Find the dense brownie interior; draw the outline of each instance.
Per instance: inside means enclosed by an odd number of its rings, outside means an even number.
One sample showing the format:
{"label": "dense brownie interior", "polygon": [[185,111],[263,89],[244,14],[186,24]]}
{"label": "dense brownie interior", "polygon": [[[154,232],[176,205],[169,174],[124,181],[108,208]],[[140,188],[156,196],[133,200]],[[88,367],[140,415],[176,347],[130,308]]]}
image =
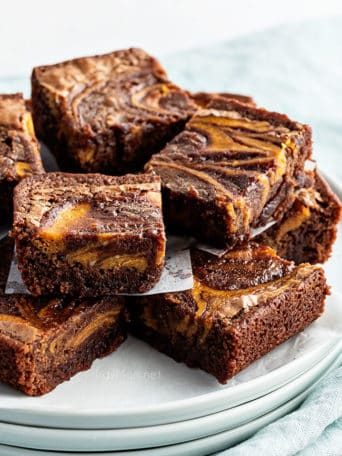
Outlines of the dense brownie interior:
{"label": "dense brownie interior", "polygon": [[323,271],[320,267],[304,264],[297,267],[292,263],[278,257],[271,248],[252,243],[233,250],[220,257],[197,251],[192,252],[194,276],[194,287],[188,291],[136,298],[132,298],[129,306],[132,330],[137,335],[178,361],[182,361],[192,367],[199,367],[212,374],[223,383],[252,362],[304,328],[321,315],[324,308],[324,299],[328,292]]}
{"label": "dense brownie interior", "polygon": [[342,215],[342,207],[341,203],[331,190],[324,178],[316,171],[314,177],[314,181],[312,186],[307,188],[302,188],[298,190],[295,202],[288,212],[286,213],[281,221],[257,237],[257,241],[271,246],[276,249],[278,254],[283,257],[294,261],[298,264],[305,262],[309,262],[313,264],[325,262],[330,256],[337,233],[337,227]]}

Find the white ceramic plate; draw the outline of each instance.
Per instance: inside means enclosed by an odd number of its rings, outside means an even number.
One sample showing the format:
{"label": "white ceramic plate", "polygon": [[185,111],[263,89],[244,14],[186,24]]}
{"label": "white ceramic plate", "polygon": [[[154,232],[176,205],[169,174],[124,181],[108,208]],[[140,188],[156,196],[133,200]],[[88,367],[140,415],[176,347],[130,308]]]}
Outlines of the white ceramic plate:
{"label": "white ceramic plate", "polygon": [[[87,456],[96,456],[103,453],[107,456],[204,456],[225,449],[238,443],[248,438],[265,426],[294,410],[305,398],[315,386],[314,383],[309,389],[303,392],[284,404],[268,413],[256,419],[236,428],[206,437],[179,444],[155,448],[150,448],[142,450],[123,451],[110,451],[105,453],[91,452],[76,454],[84,454]],[[0,444],[0,456],[75,456],[74,452],[55,452],[38,450],[9,446]],[[341,363],[341,356],[331,364],[327,373]]]}
{"label": "white ceramic plate", "polygon": [[53,392],[40,398],[28,397],[4,385],[0,385],[0,413],[1,421],[42,426],[69,428],[86,428],[101,429],[127,428],[175,422],[195,418],[231,408],[259,397],[279,388],[307,370],[325,356],[334,340],[332,336],[326,337],[327,328],[342,328],[342,297],[335,294],[328,298],[326,311],[322,317],[302,333],[292,338],[247,368],[224,386],[220,385],[213,377],[197,369],[190,369],[157,352],[142,342],[131,338],[114,354],[102,360],[96,361],[92,369],[76,376],[69,382],[64,383]]}
{"label": "white ceramic plate", "polygon": [[107,430],[69,430],[21,426],[5,423],[0,423],[0,443],[38,449],[66,451],[101,451],[137,449],[170,445],[197,439],[229,430],[256,419],[265,414],[270,412],[299,395],[319,381],[336,363],[342,349],[342,340],[340,340],[320,362],[293,381],[265,396],[237,407],[200,418],[182,422],[149,427]]}

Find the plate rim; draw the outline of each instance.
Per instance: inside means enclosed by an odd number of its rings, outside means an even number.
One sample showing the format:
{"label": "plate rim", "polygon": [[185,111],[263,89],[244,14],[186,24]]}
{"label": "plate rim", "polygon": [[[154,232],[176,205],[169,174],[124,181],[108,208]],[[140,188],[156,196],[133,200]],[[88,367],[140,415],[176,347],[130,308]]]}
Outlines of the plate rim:
{"label": "plate rim", "polygon": [[[204,456],[208,450],[211,452],[216,452],[227,448],[227,443],[230,447],[250,437],[264,427],[295,409],[306,397],[309,391],[305,391],[296,397],[268,413],[263,415],[255,420],[244,424],[233,429],[183,443],[154,448],[146,448],[141,450],[115,451],[109,451],[104,454],[111,456],[178,456],[186,454],[189,456]],[[62,452],[58,453],[48,450],[46,451],[0,444],[0,449],[9,450],[10,452],[3,456],[54,456],[58,454],[65,456],[73,456],[78,453],[72,452]],[[90,456],[95,456],[99,454],[98,452],[87,452],[83,455]]]}
{"label": "plate rim", "polygon": [[[278,408],[298,396],[313,389],[342,359],[342,339],[325,357],[316,363],[313,367],[282,387],[266,395],[237,407],[203,417],[176,423],[127,429],[124,436],[117,438],[125,429],[92,430],[92,439],[97,441],[105,438],[106,444],[102,448],[92,449],[92,451],[114,451],[114,448],[107,448],[111,441],[120,443],[117,451],[131,450],[152,447],[158,447],[174,445],[200,439],[231,430],[249,423]],[[17,425],[0,422],[0,435],[9,429],[13,437],[22,431],[26,432],[22,439],[26,439],[28,433],[50,433],[48,437],[44,436],[44,442],[54,442],[58,439],[66,439],[70,442],[75,441],[84,441],[84,433],[90,430],[83,430],[52,428],[44,428],[29,426]],[[46,443],[36,449],[37,435],[30,443],[30,449],[57,451],[86,451],[90,446],[90,442],[83,443],[84,447],[73,445],[67,449],[48,448]],[[222,427],[229,419],[229,413],[240,408],[243,409],[235,413],[235,421],[226,428]],[[128,439],[136,440],[142,446],[136,447],[137,443],[124,448],[124,442]],[[140,434],[147,433],[151,439],[151,432],[155,434],[151,443]],[[182,442],[175,441],[176,432],[182,432]],[[171,434],[168,438],[166,443],[161,443],[162,436],[165,437],[165,432]],[[194,434],[197,428],[206,429],[205,434]],[[9,441],[0,443],[14,447],[14,441]],[[241,417],[246,414],[251,418],[245,420]],[[218,418],[221,423],[217,432],[217,422]],[[267,406],[261,405],[267,397]],[[184,424],[188,429],[184,431]],[[135,437],[134,432],[139,432]],[[21,444],[16,446],[24,445],[23,441]],[[271,406],[275,403],[275,408]],[[208,425],[210,430],[208,434]]]}

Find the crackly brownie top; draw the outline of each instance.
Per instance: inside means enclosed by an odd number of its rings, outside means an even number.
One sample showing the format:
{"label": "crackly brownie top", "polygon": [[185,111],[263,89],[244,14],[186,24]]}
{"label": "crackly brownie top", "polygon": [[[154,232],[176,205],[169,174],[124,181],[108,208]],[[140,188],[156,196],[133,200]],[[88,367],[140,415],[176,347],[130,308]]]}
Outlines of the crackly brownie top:
{"label": "crackly brownie top", "polygon": [[243,227],[244,232],[261,213],[267,202],[274,197],[281,186],[293,173],[298,161],[304,166],[304,160],[310,155],[311,131],[309,127],[290,120],[287,116],[252,107],[232,100],[228,100],[218,97],[210,102],[207,108],[200,109],[188,122],[184,131],[174,138],[159,154],[155,154],[144,168],[149,172],[154,172],[161,176],[163,186],[174,193],[214,202],[226,210],[232,218],[230,232],[237,232]]}
{"label": "crackly brownie top", "polygon": [[[269,247],[250,242],[237,249],[232,250],[219,257],[199,250],[192,251],[192,261],[194,277],[194,287],[189,291],[165,294],[165,299],[185,308],[185,312],[193,315],[195,319],[203,319],[208,330],[216,320],[224,321],[228,324],[238,315],[252,307],[264,303],[267,299],[282,295],[287,290],[294,285],[300,286],[304,279],[320,267],[307,264],[303,264],[297,267],[292,263],[277,256],[274,250]],[[189,327],[184,329],[191,331],[193,323],[189,323]]]}
{"label": "crackly brownie top", "polygon": [[0,240],[0,289],[0,334],[4,335],[17,341],[24,343],[29,343],[45,334],[52,335],[70,318],[76,318],[74,326],[75,329],[79,328],[79,322],[78,318],[84,313],[88,313],[90,308],[98,305],[99,317],[94,318],[86,324],[80,333],[76,332],[76,340],[74,337],[73,342],[81,341],[83,336],[85,336],[93,330],[103,324],[109,319],[116,318],[123,302],[123,298],[118,296],[110,296],[110,306],[104,306],[101,313],[102,306],[105,302],[106,298],[96,299],[74,299],[58,297],[49,298],[45,297],[37,298],[26,295],[15,294],[13,295],[5,295],[4,291],[10,266],[10,262],[13,254],[13,241],[9,238]]}
{"label": "crackly brownie top", "polygon": [[218,98],[222,98],[235,100],[252,106],[256,106],[256,105],[252,97],[245,95],[230,93],[217,93],[199,92],[194,93],[189,94],[199,107],[207,107],[210,102]]}
{"label": "crackly brownie top", "polygon": [[157,60],[140,49],[134,48],[91,57],[79,58],[54,65],[38,67],[33,70],[33,77],[50,92],[56,103],[62,107],[61,111],[83,128],[86,124],[94,131],[102,131],[115,125],[136,124],[143,122],[152,122],[175,121],[188,118],[196,108],[195,104],[185,92],[167,80],[165,71]]}
{"label": "crackly brownie top", "polygon": [[16,187],[14,198],[14,232],[18,237],[33,234],[55,240],[68,236],[104,236],[114,234],[118,236],[141,236],[145,234],[164,237],[164,230],[161,209],[160,181],[158,177],[147,175],[128,175],[120,177],[114,177],[97,174],[86,174],[48,173],[44,175],[31,177],[22,182]]}
{"label": "crackly brownie top", "polygon": [[18,181],[23,178],[35,174],[39,174],[43,172],[43,168],[39,151],[38,144],[35,138],[31,116],[30,112],[26,109],[25,102],[21,94],[12,94],[10,95],[0,95],[0,181]]}
{"label": "crackly brownie top", "polygon": [[[108,302],[109,298],[91,299],[72,299],[59,297],[49,298],[45,297],[37,298],[26,295],[0,295],[0,334],[22,343],[32,343],[38,338],[51,338],[48,348],[52,354],[58,343],[59,337],[63,337],[63,325],[70,320],[74,320],[72,327],[68,328],[69,334],[65,349],[72,349],[84,341],[93,332],[105,324],[116,320],[122,308],[123,298],[119,296],[111,296],[109,306]],[[83,314],[88,314],[95,305],[97,309],[97,314],[91,318],[80,328],[80,320]],[[45,346],[41,346],[42,352]],[[58,338],[54,339],[55,334]]]}
{"label": "crackly brownie top", "polygon": [[[61,325],[71,318],[76,318],[75,329],[79,327],[79,321],[77,318],[94,306],[99,306],[99,311],[102,304],[107,298],[95,299],[72,299],[59,297],[49,298],[45,297],[37,298],[27,295],[13,294],[15,295],[8,295],[4,294],[4,290],[6,283],[13,251],[13,241],[8,238],[0,240],[0,256],[4,261],[0,261],[0,333],[19,342],[26,343],[33,342],[36,338],[49,333],[57,331]],[[116,297],[111,296],[110,300],[112,309],[108,310],[108,305],[105,312],[101,313],[99,319],[95,318],[87,324],[81,334],[75,334],[79,336],[79,340],[93,329],[105,323],[106,319],[115,318],[121,308],[115,305],[117,304],[121,306],[123,302],[123,298],[118,296]]]}

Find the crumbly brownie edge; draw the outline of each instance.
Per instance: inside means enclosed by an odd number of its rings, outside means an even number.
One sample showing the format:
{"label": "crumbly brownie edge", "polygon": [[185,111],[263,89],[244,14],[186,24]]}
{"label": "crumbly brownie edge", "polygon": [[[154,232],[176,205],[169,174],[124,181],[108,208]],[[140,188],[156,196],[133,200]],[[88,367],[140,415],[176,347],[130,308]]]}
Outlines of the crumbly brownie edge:
{"label": "crumbly brownie edge", "polygon": [[269,245],[274,248],[281,257],[294,261],[297,264],[308,262],[312,264],[323,263],[330,257],[337,234],[337,227],[342,215],[342,208],[341,203],[337,197],[331,190],[328,184],[320,174],[316,172],[315,181],[315,190],[317,190],[321,198],[318,208],[311,208],[309,217],[295,229],[289,231],[279,239],[277,237],[278,231],[286,220],[292,216],[296,217],[296,205],[293,206],[280,223],[271,228],[256,238],[256,241],[262,243]]}
{"label": "crumbly brownie edge", "polygon": [[[123,343],[127,336],[127,311],[122,306],[119,316],[112,324],[101,326],[94,332],[75,350],[64,352],[62,347],[52,356],[40,352],[38,340],[33,346],[27,346],[0,333],[0,380],[19,390],[31,396],[38,396],[48,393],[61,383],[68,380],[77,373],[89,369],[95,359],[103,357],[113,352]],[[81,320],[91,321],[101,314],[101,306],[95,305],[82,316]],[[70,324],[75,325],[76,321]],[[55,339],[51,338],[50,343]]]}
{"label": "crumbly brownie edge", "polygon": [[[158,350],[170,356],[178,362],[183,362],[190,367],[198,367],[215,376],[219,382],[224,384],[230,378],[259,358],[292,336],[301,331],[315,320],[323,313],[325,297],[328,292],[324,275],[322,269],[317,269],[306,278],[300,285],[289,290],[284,294],[268,300],[260,305],[253,307],[247,312],[242,314],[229,326],[216,324],[209,334],[205,344],[198,343],[196,336],[188,336],[172,331],[163,334],[152,328],[145,326],[140,319],[143,304],[139,304],[139,300],[130,298],[129,305],[131,324],[130,329],[133,334],[149,343]],[[155,312],[161,322],[166,319],[179,319],[186,318],[187,313],[177,314],[175,307],[161,297],[153,300]],[[149,304],[144,300],[145,306]]]}
{"label": "crumbly brownie edge", "polygon": [[77,166],[69,150],[65,139],[59,128],[61,116],[61,113],[51,94],[49,94],[48,90],[40,84],[37,75],[37,69],[33,69],[31,80],[31,91],[32,89],[31,99],[32,117],[36,135],[49,149],[55,157],[60,168],[67,171],[81,171]]}
{"label": "crumbly brownie edge", "polygon": [[[52,257],[45,254],[28,239],[22,239],[16,240],[18,264],[24,283],[34,296],[60,294],[81,297],[105,296],[114,293],[140,293],[148,291],[159,281],[163,268],[164,262],[156,264],[159,253],[161,239],[152,237],[141,240],[130,241],[138,242],[136,252],[148,252],[146,269],[142,272],[133,267],[120,267],[116,269],[102,269],[75,263],[67,267],[64,260],[60,262],[56,254]],[[129,239],[122,242],[132,247]],[[127,253],[119,249],[117,255]],[[129,254],[133,256],[134,252],[131,248]],[[50,277],[54,277],[53,282]]]}
{"label": "crumbly brownie edge", "polygon": [[25,390],[26,394],[37,396],[48,393],[61,383],[68,380],[77,373],[90,369],[93,363],[96,359],[105,357],[118,349],[120,345],[124,342],[127,336],[127,325],[126,318],[123,310],[120,317],[111,327],[101,327],[87,339],[79,349],[72,354],[64,363],[57,363],[48,369],[44,367],[40,370],[38,366],[36,377],[31,385],[26,385]]}
{"label": "crumbly brownie edge", "polygon": [[233,238],[230,238],[227,229],[227,219],[226,212],[219,207],[212,201],[202,201],[193,196],[186,198],[182,195],[173,192],[165,186],[162,190],[163,210],[165,224],[170,231],[177,233],[184,234],[184,232],[190,235],[196,234],[196,238],[209,243],[215,246],[221,247],[233,243]]}

